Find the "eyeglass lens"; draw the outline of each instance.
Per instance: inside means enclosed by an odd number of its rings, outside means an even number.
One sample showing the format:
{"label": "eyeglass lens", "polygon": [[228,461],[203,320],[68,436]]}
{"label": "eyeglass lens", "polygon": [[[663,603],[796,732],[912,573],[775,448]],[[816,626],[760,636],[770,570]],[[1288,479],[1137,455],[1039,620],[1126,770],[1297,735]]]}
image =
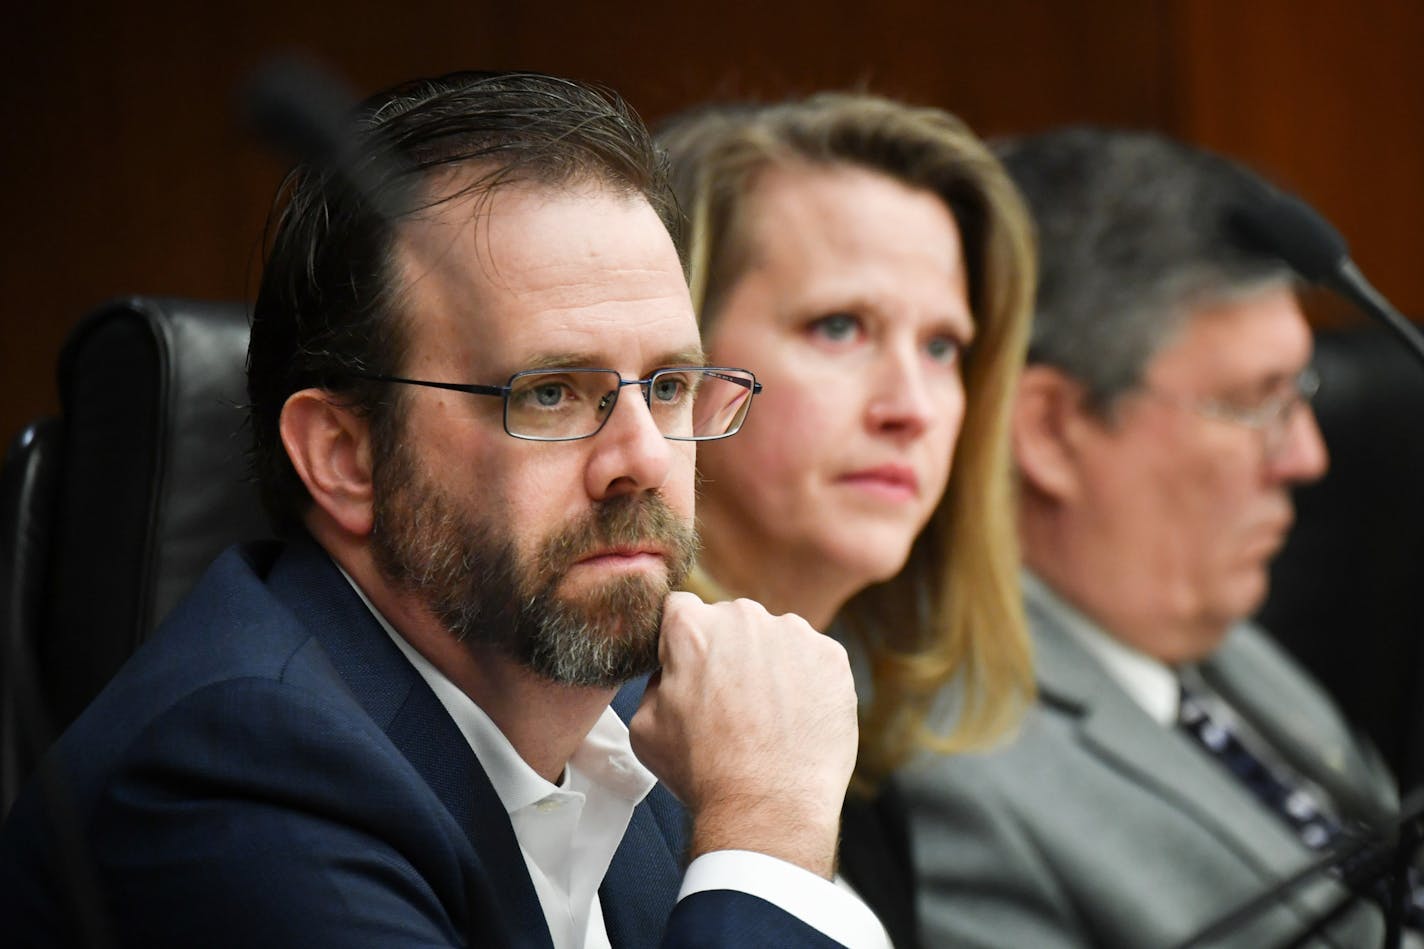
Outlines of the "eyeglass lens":
{"label": "eyeglass lens", "polygon": [[1270,399],[1259,411],[1258,426],[1262,432],[1268,454],[1277,454],[1284,445],[1292,421],[1299,410],[1307,410],[1319,387],[1319,378],[1314,369],[1308,366],[1293,381],[1289,389]]}
{"label": "eyeglass lens", "polygon": [[624,382],[615,370],[536,370],[518,374],[510,383],[506,404],[506,427],[512,435],[541,439],[565,439],[586,437],[598,431],[611,413],[623,385],[639,384],[656,426],[664,436],[676,439],[703,439],[720,437],[737,431],[746,415],[752,398],[753,378],[748,372],[724,370],[678,369],[657,371],[646,381]]}

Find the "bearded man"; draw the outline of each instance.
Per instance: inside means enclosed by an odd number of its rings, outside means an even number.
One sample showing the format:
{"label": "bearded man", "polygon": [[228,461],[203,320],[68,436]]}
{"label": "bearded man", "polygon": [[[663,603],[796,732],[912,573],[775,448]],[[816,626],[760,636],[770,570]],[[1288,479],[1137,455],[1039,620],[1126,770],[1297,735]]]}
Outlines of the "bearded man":
{"label": "bearded man", "polygon": [[[673,590],[691,560],[695,444],[735,434],[758,387],[750,371],[706,365],[670,229],[677,215],[646,132],[617,100],[578,84],[531,74],[462,74],[402,85],[365,103],[351,135],[360,173],[301,167],[290,177],[255,307],[248,366],[257,473],[282,541],[231,549],[57,745],[113,935],[131,945],[538,946],[877,944],[884,936],[865,907],[831,882],[840,807],[856,752],[855,703],[845,652],[796,617],[772,617],[751,602],[710,606]],[[17,802],[0,840],[0,914],[12,945],[73,940],[54,834],[33,787]],[[621,684],[655,671],[629,730],[609,706]]]}

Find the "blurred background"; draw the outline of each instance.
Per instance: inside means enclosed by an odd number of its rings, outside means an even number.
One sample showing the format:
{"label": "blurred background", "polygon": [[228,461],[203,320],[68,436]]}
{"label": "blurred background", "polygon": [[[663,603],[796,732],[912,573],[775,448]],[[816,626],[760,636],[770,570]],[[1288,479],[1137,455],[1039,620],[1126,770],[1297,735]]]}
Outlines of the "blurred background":
{"label": "blurred background", "polygon": [[[0,273],[0,437],[7,442],[27,419],[57,410],[53,370],[61,341],[82,315],[106,298],[130,292],[248,300],[259,262],[263,221],[283,167],[243,130],[234,105],[235,91],[254,67],[276,52],[305,51],[364,93],[400,79],[463,67],[527,67],[605,83],[620,91],[650,122],[707,98],[774,97],[829,87],[859,87],[955,111],[985,136],[1024,133],[1074,121],[1155,128],[1243,159],[1314,202],[1349,238],[1361,269],[1407,314],[1424,315],[1424,3],[1413,0],[910,0],[665,4],[626,2],[448,0],[101,4],[57,1],[10,4],[0,42],[4,95],[0,97],[0,166],[7,195]],[[1313,302],[1318,324],[1352,319],[1328,301]]]}

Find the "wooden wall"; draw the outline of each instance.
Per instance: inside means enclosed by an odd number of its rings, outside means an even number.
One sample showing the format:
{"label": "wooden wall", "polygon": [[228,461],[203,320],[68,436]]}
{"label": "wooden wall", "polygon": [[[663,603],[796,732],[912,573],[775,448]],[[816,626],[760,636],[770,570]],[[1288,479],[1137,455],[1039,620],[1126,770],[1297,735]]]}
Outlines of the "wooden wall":
{"label": "wooden wall", "polygon": [[57,1],[14,5],[1,32],[0,175],[6,194],[0,273],[0,437],[7,440],[26,419],[56,409],[52,369],[62,338],[87,309],[109,296],[140,292],[243,299],[255,270],[262,223],[281,168],[242,131],[233,114],[233,92],[254,66],[276,51],[305,49],[365,91],[409,76],[468,66],[536,68],[609,83],[652,120],[708,96],[774,95],[853,85],[950,108],[986,135],[1025,132],[1075,120],[1158,128],[1246,159],[1312,199],[1349,236],[1363,269],[1404,311],[1424,315],[1424,59],[1424,4],[1405,0],[1140,0],[909,0],[729,3],[714,5],[595,2],[404,1],[97,4]]}

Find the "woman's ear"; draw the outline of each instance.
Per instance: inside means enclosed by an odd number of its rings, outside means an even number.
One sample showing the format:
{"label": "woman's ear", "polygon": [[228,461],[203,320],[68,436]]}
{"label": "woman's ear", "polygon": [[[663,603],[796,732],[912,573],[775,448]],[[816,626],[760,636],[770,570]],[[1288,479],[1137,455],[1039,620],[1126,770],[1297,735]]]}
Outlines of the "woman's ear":
{"label": "woman's ear", "polygon": [[1080,487],[1079,455],[1081,427],[1088,413],[1083,386],[1060,370],[1044,365],[1031,365],[1023,369],[1013,414],[1012,437],[1015,462],[1025,488],[1057,502],[1069,501],[1076,497]]}
{"label": "woman's ear", "polygon": [[296,392],[286,400],[280,418],[280,435],[287,453],[313,500],[316,510],[347,533],[364,538],[372,528],[373,499],[369,424],[366,418],[342,403],[326,390],[311,388]]}

